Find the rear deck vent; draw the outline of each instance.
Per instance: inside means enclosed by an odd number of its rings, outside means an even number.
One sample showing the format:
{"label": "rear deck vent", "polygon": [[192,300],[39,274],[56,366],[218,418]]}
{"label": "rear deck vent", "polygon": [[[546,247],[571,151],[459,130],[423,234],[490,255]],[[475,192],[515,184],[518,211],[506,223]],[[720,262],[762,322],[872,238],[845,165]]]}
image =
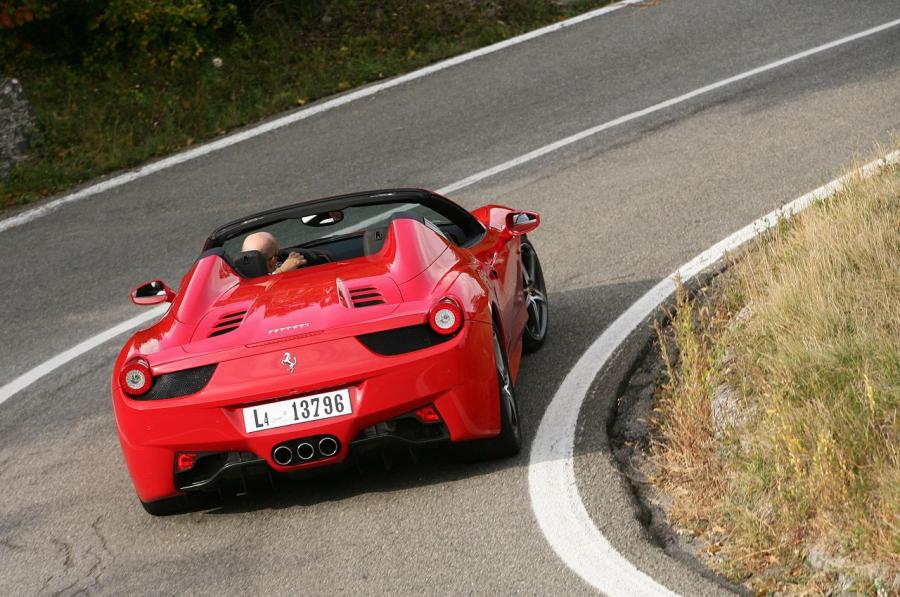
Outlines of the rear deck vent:
{"label": "rear deck vent", "polygon": [[383,304],[386,302],[380,292],[375,287],[360,287],[360,288],[349,289],[350,296],[353,306],[357,308]]}
{"label": "rear deck vent", "polygon": [[207,336],[210,338],[228,333],[238,328],[246,314],[246,310],[242,311],[234,312],[222,315],[213,327],[213,331]]}

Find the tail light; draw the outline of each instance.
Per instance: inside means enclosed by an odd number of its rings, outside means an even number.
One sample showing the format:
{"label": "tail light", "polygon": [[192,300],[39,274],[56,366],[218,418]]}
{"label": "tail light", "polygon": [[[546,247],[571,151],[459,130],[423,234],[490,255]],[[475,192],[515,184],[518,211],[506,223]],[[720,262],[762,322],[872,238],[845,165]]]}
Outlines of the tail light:
{"label": "tail light", "polygon": [[458,331],[462,324],[463,316],[462,311],[456,301],[448,297],[443,299],[437,303],[429,310],[428,317],[428,323],[435,332],[442,335],[448,335],[453,334]]}
{"label": "tail light", "polygon": [[136,359],[126,364],[120,373],[119,378],[120,385],[123,391],[128,394],[134,396],[139,396],[148,392],[152,384],[152,375],[148,363],[142,359]]}

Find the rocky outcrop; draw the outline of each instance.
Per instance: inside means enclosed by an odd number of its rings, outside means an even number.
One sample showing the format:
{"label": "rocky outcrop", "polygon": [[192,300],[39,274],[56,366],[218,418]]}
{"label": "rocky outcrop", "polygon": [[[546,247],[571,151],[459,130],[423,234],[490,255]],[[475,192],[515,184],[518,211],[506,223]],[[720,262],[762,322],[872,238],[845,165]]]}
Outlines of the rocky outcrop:
{"label": "rocky outcrop", "polygon": [[35,120],[29,104],[25,98],[22,87],[18,79],[0,79],[0,179],[6,178],[14,166],[26,158],[29,147],[26,135],[27,131],[35,126]]}

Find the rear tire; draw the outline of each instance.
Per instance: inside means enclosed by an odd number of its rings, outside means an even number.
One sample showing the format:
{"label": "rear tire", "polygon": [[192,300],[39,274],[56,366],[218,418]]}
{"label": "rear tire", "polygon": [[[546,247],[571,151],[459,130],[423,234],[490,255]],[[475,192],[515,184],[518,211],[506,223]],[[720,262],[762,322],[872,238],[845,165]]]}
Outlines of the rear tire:
{"label": "rear tire", "polygon": [[534,352],[541,348],[546,338],[549,325],[549,305],[545,283],[540,262],[533,246],[524,236],[520,248],[525,305],[528,312],[528,319],[523,334],[523,350],[528,353]]}
{"label": "rear tire", "polygon": [[473,453],[478,460],[496,459],[514,456],[520,452],[522,443],[522,435],[514,386],[513,386],[505,352],[502,347],[499,331],[495,323],[493,327],[493,342],[498,381],[498,398],[501,426],[500,433],[495,437],[472,442]]}

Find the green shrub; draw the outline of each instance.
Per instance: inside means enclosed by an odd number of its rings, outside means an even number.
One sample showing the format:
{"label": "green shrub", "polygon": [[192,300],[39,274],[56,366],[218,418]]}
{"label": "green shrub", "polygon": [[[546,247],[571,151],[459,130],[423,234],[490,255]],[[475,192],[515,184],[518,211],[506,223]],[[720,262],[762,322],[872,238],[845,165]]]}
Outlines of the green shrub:
{"label": "green shrub", "polygon": [[96,34],[94,59],[104,59],[111,56],[139,56],[144,58],[150,66],[166,65],[173,66],[200,56],[216,34],[223,30],[234,29],[239,24],[236,4],[212,0],[111,0],[100,14],[90,22],[89,27]]}
{"label": "green shrub", "polygon": [[162,66],[174,67],[204,54],[209,46],[243,29],[237,5],[226,0],[70,0],[63,2],[43,0],[19,0],[0,4],[0,28],[4,29],[2,49],[5,63],[29,61],[36,55],[63,61],[76,66],[87,65],[104,69],[110,63],[154,68]]}

